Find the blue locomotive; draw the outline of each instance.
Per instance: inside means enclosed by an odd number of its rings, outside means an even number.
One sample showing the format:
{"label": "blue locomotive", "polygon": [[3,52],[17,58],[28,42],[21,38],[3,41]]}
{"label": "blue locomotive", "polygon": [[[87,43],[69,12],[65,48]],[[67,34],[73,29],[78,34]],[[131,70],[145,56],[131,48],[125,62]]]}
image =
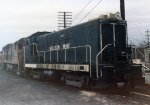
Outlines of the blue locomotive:
{"label": "blue locomotive", "polygon": [[[45,74],[51,77],[56,77],[63,81],[67,84],[80,87],[83,86],[103,87],[110,87],[114,86],[115,87],[121,85],[130,85],[134,86],[137,80],[139,82],[143,80],[142,75],[141,65],[136,65],[132,63],[132,59],[131,54],[132,56],[131,48],[127,42],[127,25],[126,21],[120,19],[114,18],[107,18],[103,19],[99,17],[98,19],[92,20],[88,22],[69,28],[60,31],[47,34],[36,37],[35,36],[31,44],[26,44],[25,48],[25,67],[31,76],[38,75],[39,78],[43,78]],[[28,43],[31,39],[28,38],[26,43]]]}
{"label": "blue locomotive", "polygon": [[1,59],[0,59],[6,69],[15,68],[18,74],[28,75],[33,77],[42,79],[46,77],[49,78],[62,81],[69,85],[81,87],[85,86],[95,88],[105,88],[122,87],[126,87],[127,90],[129,87],[133,87],[137,84],[144,83],[144,79],[142,75],[141,65],[133,64],[132,57],[132,53],[131,46],[128,45],[127,24],[125,20],[125,15],[124,0],[120,0],[120,4],[121,18],[116,14],[111,14],[110,16],[104,15],[103,17],[92,20],[69,28],[59,31],[50,33],[48,32],[38,32],[26,38],[22,38],[14,43],[6,45],[1,53],[0,52]]}

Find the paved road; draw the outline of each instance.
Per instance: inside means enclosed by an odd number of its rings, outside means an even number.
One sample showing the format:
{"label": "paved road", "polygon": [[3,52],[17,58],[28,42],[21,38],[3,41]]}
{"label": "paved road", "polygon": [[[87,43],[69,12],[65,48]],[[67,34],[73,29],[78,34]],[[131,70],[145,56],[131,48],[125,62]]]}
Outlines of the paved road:
{"label": "paved road", "polygon": [[128,97],[126,96],[114,95],[106,94],[98,92],[83,90],[76,88],[75,88],[68,86],[57,84],[49,82],[40,81],[31,79],[24,78],[14,75],[13,74],[8,72],[0,71],[0,105],[149,105],[150,103],[150,97],[146,96],[147,97],[136,96],[138,95],[134,94]]}

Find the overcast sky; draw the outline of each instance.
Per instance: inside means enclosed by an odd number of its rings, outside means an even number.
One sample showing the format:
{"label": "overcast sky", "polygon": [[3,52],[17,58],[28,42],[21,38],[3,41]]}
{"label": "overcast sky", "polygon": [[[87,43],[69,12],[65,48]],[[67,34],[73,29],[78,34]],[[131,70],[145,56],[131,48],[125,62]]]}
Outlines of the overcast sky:
{"label": "overcast sky", "polygon": [[[90,0],[0,0],[0,49],[5,45],[8,43],[12,43],[21,38],[24,37],[28,36],[38,31],[51,31],[58,30],[57,25],[58,27],[57,16],[59,11],[67,11],[72,12],[73,17],[75,17],[89,1]],[[150,0],[125,0],[126,8],[126,19],[128,22],[129,39],[132,41],[137,43],[144,40],[145,35],[145,31],[150,28],[150,8],[149,3],[150,5]],[[84,21],[87,21],[92,18],[95,18],[102,14],[110,13],[110,12],[114,13],[120,11],[119,4],[120,0],[103,0],[99,5]],[[74,21],[73,20],[73,24],[77,24],[100,0],[93,0],[85,11]]]}

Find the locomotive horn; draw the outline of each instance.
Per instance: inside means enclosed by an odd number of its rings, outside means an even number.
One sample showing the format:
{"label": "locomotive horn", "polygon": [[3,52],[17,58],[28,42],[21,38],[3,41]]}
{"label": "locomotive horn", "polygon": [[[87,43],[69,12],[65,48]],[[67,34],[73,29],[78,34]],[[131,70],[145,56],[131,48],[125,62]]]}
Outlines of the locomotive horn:
{"label": "locomotive horn", "polygon": [[124,0],[120,0],[120,10],[122,19],[125,20],[125,5]]}

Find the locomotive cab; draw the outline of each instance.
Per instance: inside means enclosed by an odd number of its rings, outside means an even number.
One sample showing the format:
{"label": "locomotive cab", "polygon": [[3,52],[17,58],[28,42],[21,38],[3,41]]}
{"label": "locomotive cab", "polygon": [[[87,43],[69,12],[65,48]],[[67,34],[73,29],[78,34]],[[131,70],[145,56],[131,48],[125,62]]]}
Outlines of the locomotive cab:
{"label": "locomotive cab", "polygon": [[[96,57],[96,72],[97,70],[96,77],[101,79],[100,80],[100,81],[104,81],[109,84],[117,83],[118,87],[121,84],[125,85],[126,84],[136,85],[135,84],[135,80],[138,79],[138,81],[141,80],[141,66],[139,65],[133,65],[132,60],[132,55],[131,46],[128,46],[127,38],[127,25],[126,21],[122,20],[114,19],[110,19],[102,21],[101,20],[100,27],[100,50]],[[137,77],[137,73],[139,73],[139,77]],[[133,76],[136,74],[136,77]]]}

